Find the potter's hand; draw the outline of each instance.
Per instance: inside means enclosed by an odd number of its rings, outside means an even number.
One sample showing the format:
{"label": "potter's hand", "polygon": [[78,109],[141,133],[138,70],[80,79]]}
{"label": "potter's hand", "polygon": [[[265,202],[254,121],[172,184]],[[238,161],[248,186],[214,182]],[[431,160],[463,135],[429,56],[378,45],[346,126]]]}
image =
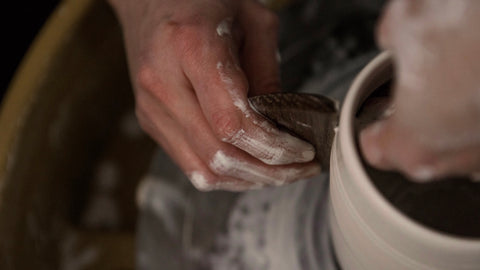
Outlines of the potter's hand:
{"label": "potter's hand", "polygon": [[213,0],[111,0],[123,27],[130,69],[136,96],[136,112],[142,128],[163,147],[189,177],[194,185],[201,190],[223,189],[237,191],[269,185],[278,185],[314,175],[320,169],[312,161],[315,151],[311,145],[275,128],[252,110],[247,102],[247,96],[278,91],[279,73],[276,53],[277,17],[254,0],[227,1]]}
{"label": "potter's hand", "polygon": [[395,91],[393,102],[394,113],[384,121],[377,122],[361,133],[361,146],[366,159],[374,166],[385,169],[397,169],[419,181],[449,175],[471,175],[480,172],[480,30],[480,1],[474,0],[419,0],[415,1],[395,0],[387,7],[378,30],[379,43],[383,47],[391,50],[394,56],[396,72]]}

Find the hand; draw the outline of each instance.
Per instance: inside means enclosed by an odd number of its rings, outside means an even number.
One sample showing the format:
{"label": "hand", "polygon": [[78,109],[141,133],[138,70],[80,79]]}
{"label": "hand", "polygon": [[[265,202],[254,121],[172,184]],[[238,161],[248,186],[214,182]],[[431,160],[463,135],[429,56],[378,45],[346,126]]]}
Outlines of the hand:
{"label": "hand", "polygon": [[366,158],[373,166],[383,169],[397,169],[405,173],[413,179],[423,181],[449,175],[471,175],[480,173],[480,32],[477,28],[480,24],[480,0],[418,0],[414,1],[392,0],[386,9],[380,24],[377,35],[381,46],[392,51],[395,63],[395,78],[393,103],[394,113],[386,119],[374,124],[362,132],[360,137],[361,147]]}
{"label": "hand", "polygon": [[111,0],[123,27],[130,70],[135,91],[137,116],[142,127],[177,163],[199,190],[221,189],[238,191],[270,185],[279,185],[315,175],[320,170],[317,164],[310,162],[314,157],[314,149],[311,145],[277,129],[251,109],[246,96],[278,91],[279,75],[277,56],[277,17],[254,0]]}

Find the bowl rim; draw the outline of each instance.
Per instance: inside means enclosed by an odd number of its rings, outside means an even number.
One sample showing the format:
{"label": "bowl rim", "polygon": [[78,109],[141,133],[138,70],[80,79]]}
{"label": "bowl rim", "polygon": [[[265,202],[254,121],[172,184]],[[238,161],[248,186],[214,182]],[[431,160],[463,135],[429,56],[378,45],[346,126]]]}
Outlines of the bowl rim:
{"label": "bowl rim", "polygon": [[395,207],[381,194],[370,180],[361,161],[359,152],[356,145],[354,127],[354,117],[356,113],[360,91],[368,79],[374,78],[374,72],[388,65],[392,65],[393,59],[391,52],[385,51],[374,58],[357,76],[350,87],[341,110],[339,125],[339,140],[341,145],[340,150],[343,157],[350,157],[343,160],[350,175],[357,176],[352,180],[357,182],[358,191],[364,194],[364,197],[379,208],[385,219],[397,224],[405,230],[409,235],[414,235],[423,241],[451,249],[456,249],[476,251],[480,250],[480,238],[456,237],[440,231],[433,230],[426,226],[415,221],[402,213]]}

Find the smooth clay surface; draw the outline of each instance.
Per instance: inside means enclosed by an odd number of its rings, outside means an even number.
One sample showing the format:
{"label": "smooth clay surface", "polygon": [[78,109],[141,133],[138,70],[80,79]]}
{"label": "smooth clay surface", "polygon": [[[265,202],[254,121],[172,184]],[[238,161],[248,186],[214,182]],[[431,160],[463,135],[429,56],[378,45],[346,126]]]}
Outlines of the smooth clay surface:
{"label": "smooth clay surface", "polygon": [[[417,183],[410,181],[397,172],[388,172],[375,169],[364,162],[367,172],[374,184],[387,200],[403,213],[418,222],[437,231],[457,236],[475,238],[480,238],[480,182],[474,182],[467,178],[452,178],[440,179],[427,183]],[[391,82],[387,82],[372,93],[362,105],[356,117],[356,128],[357,132],[370,123],[385,116],[388,109]]]}

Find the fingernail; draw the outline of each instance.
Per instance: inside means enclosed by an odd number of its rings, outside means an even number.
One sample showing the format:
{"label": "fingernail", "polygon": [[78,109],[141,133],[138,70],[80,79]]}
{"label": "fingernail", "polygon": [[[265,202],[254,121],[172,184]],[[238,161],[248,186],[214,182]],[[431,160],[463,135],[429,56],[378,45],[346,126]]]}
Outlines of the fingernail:
{"label": "fingernail", "polygon": [[[295,162],[300,163],[312,161],[315,156],[315,148],[310,144],[302,140],[287,133],[284,133],[283,143],[290,152],[283,153],[288,156],[284,157],[285,161],[289,159],[291,163]],[[279,144],[282,145],[282,143]]]}
{"label": "fingernail", "polygon": [[302,160],[309,161],[313,160],[313,159],[315,156],[315,151],[313,150],[307,150],[302,152]]}
{"label": "fingernail", "polygon": [[435,170],[433,167],[427,166],[421,166],[416,169],[415,170],[412,175],[413,179],[414,180],[418,182],[428,182],[432,180],[435,176]]}
{"label": "fingernail", "polygon": [[265,157],[259,157],[264,163],[271,165],[284,165],[294,163],[302,163],[311,161],[315,156],[315,150],[313,146],[306,142],[287,133],[283,132],[277,132],[276,134],[278,137],[274,143],[274,145],[269,145],[264,149]]}
{"label": "fingernail", "polygon": [[191,182],[195,187],[196,188],[201,191],[209,191],[213,190],[214,186],[209,183],[203,174],[197,171],[191,172],[188,176]]}

